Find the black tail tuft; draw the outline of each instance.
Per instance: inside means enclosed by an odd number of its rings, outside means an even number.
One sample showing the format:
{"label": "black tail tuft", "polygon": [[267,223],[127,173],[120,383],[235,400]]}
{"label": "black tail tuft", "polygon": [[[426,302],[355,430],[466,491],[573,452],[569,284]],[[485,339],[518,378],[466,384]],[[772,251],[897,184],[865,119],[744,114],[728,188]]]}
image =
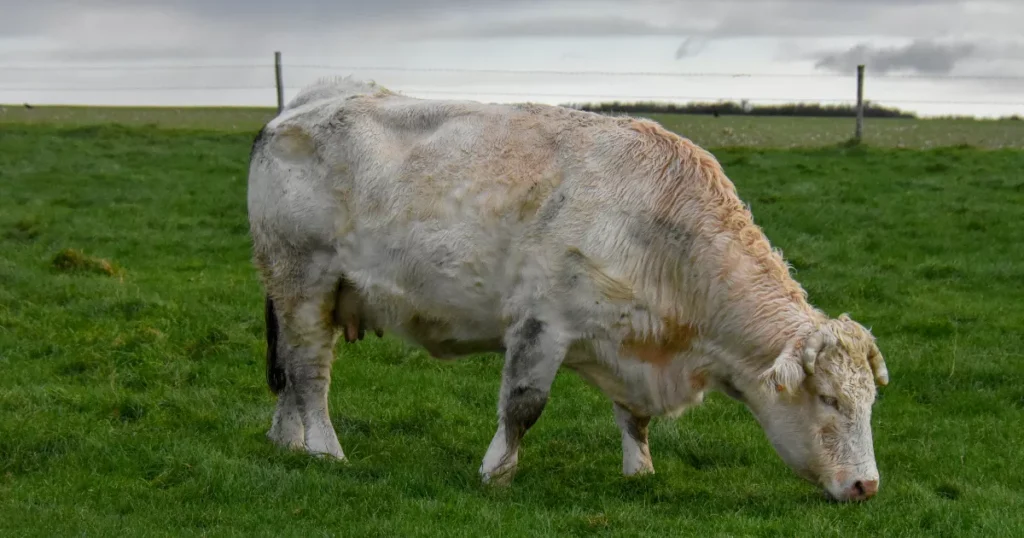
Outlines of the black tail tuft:
{"label": "black tail tuft", "polygon": [[272,299],[267,295],[265,302],[266,333],[267,343],[267,351],[266,368],[267,382],[270,389],[274,394],[279,394],[281,390],[285,388],[286,384],[286,377],[284,368],[280,363],[277,344],[279,330],[278,321]]}

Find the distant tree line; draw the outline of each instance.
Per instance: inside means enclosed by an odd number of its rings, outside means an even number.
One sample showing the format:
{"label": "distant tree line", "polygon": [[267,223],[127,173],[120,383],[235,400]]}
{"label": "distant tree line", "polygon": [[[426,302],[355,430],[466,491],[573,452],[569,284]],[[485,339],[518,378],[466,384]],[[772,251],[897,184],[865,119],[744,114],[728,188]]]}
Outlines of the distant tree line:
{"label": "distant tree line", "polygon": [[[787,116],[826,117],[856,117],[856,107],[847,104],[794,103],[774,105],[753,105],[746,101],[738,102],[730,101],[689,103],[685,104],[654,102],[634,102],[626,103],[614,101],[598,103],[573,103],[562,106],[594,112],[634,114],[651,113],[697,114],[714,115]],[[879,106],[866,101],[864,108],[864,116],[876,118],[916,118],[916,114],[895,108]]]}

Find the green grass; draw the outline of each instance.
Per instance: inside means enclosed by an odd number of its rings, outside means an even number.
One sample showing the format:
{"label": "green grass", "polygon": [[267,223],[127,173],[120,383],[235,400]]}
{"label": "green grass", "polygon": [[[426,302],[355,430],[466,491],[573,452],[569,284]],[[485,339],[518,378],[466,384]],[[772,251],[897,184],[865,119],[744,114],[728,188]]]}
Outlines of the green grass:
{"label": "green grass", "polygon": [[181,129],[207,129],[225,132],[256,132],[270,119],[276,115],[276,109],[252,107],[100,107],[78,106],[41,106],[28,109],[23,106],[1,105],[0,110],[0,125],[17,125],[36,124],[62,126],[67,127],[116,124]]}
{"label": "green grass", "polygon": [[[691,138],[699,144],[711,147],[751,147],[786,148],[828,147],[846,142],[854,136],[855,120],[850,118],[784,117],[748,117],[742,116],[718,117],[660,114],[649,114],[670,129]],[[986,149],[1014,148],[1024,150],[1024,120],[922,119],[869,118],[864,120],[863,141],[868,145],[894,148],[927,149],[957,146],[969,146]]]}
{"label": "green grass", "polygon": [[[667,114],[648,114],[670,129],[685,135],[701,145],[712,147],[827,147],[846,142],[854,135],[855,121],[851,118],[776,117],[711,116]],[[115,123],[181,129],[207,129],[232,132],[255,132],[275,114],[275,110],[263,108],[89,107],[38,107],[30,109],[15,105],[1,105],[0,110],[0,127],[7,125],[38,124],[65,126],[79,126]],[[988,149],[1009,148],[1024,149],[1024,120],[913,119],[867,118],[865,122],[863,141],[870,145],[921,149],[965,145]]]}
{"label": "green grass", "polygon": [[861,505],[832,503],[785,468],[743,407],[717,394],[678,421],[656,420],[650,432],[657,475],[640,479],[621,478],[619,436],[607,400],[568,372],[557,377],[550,404],[525,441],[518,475],[509,490],[492,491],[479,484],[476,471],[493,431],[501,360],[493,355],[442,363],[390,338],[340,346],[329,404],[349,465],[279,451],[264,440],[274,403],[264,383],[262,293],[250,264],[245,209],[245,170],[252,130],[213,132],[148,128],[27,126],[10,123],[0,129],[0,536],[242,536],[571,536],[576,535],[715,536],[1019,536],[1024,534],[1024,286],[1024,151],[952,148],[923,151],[873,148],[726,149],[715,151],[775,245],[783,248],[814,302],[833,314],[846,311],[874,329],[893,376],[875,408],[874,428],[882,486],[879,497]]}

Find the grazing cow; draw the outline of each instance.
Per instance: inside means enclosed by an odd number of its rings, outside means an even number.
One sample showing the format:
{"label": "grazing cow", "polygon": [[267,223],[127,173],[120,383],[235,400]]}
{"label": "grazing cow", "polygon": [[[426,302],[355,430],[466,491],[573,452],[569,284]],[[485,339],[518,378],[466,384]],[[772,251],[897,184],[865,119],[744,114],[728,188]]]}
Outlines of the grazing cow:
{"label": "grazing cow", "polygon": [[653,416],[678,416],[710,390],[721,391],[748,406],[785,464],[841,501],[871,498],[879,486],[870,422],[876,387],[889,379],[883,358],[870,332],[845,314],[833,319],[808,304],[805,293],[753,219],[713,155],[650,121],[531,104],[507,105],[413,99],[369,83],[342,79],[321,82],[302,91],[256,138],[250,159],[248,206],[255,261],[266,290],[267,378],[278,399],[268,437],[278,445],[345,458],[328,414],[328,392],[335,339],[357,340],[369,329],[393,332],[441,358],[480,352],[504,353],[496,432],[478,470],[485,482],[507,484],[516,468],[521,439],[543,412],[557,370],[570,369],[608,396],[621,436],[624,475],[653,472],[646,427]]}

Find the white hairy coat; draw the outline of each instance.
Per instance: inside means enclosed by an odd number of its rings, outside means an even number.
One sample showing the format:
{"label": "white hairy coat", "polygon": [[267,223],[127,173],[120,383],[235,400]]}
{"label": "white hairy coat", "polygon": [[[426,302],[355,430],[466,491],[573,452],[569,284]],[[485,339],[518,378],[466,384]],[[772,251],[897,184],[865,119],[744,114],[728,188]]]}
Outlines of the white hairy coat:
{"label": "white hairy coat", "polygon": [[869,427],[876,382],[887,383],[885,364],[869,332],[845,315],[833,320],[810,305],[779,253],[773,250],[713,155],[648,120],[610,117],[560,107],[423,100],[400,96],[370,83],[341,79],[322,82],[303,91],[261,133],[253,145],[248,200],[255,261],[281,324],[281,352],[287,379],[269,436],[280,444],[344,458],[325,407],[334,344],[340,329],[350,341],[357,322],[396,333],[442,358],[490,351],[506,353],[498,429],[480,469],[485,479],[507,476],[515,469],[519,439],[539,413],[557,369],[572,369],[611,398],[623,437],[624,473],[653,472],[646,436],[647,421],[654,416],[676,416],[701,401],[706,390],[721,390],[747,404],[790,467],[841,499],[870,497],[879,483]]}

